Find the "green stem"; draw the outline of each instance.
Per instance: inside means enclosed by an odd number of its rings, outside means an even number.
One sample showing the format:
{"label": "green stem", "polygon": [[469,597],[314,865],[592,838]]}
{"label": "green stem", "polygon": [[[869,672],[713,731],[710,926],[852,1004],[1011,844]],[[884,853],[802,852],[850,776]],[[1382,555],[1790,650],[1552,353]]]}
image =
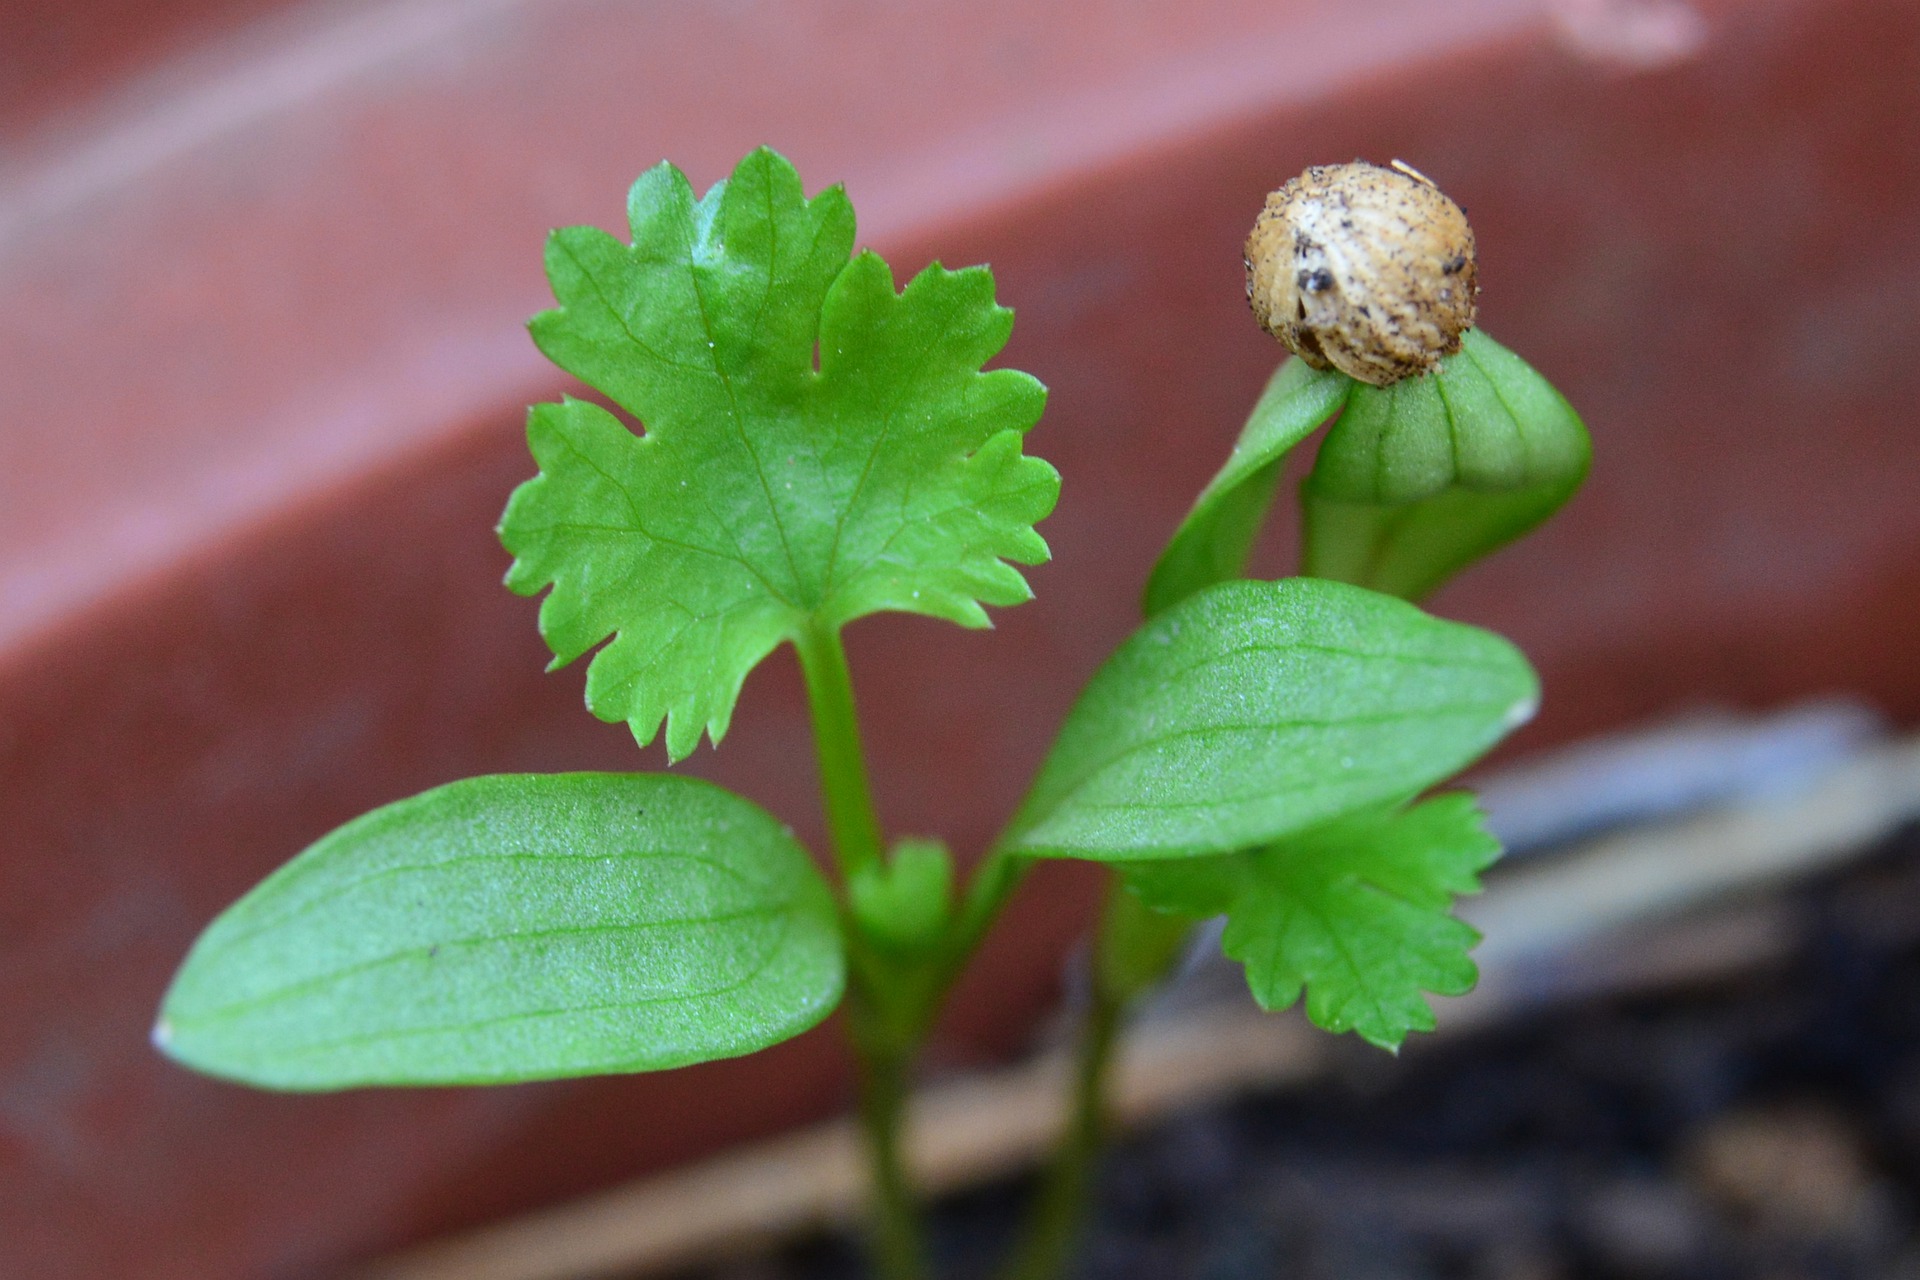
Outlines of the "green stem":
{"label": "green stem", "polygon": [[944,995],[979,945],[1008,899],[1021,882],[1030,864],[1027,859],[1010,856],[996,846],[990,849],[969,878],[943,951],[939,977],[934,985],[937,998]]}
{"label": "green stem", "polygon": [[1123,1019],[1125,1000],[1096,978],[1077,1042],[1070,1113],[1022,1236],[1003,1274],[1006,1280],[1051,1280],[1064,1274],[1084,1229],[1089,1210],[1097,1156],[1106,1139],[1105,1080]]}
{"label": "green stem", "polygon": [[1069,1114],[1030,1220],[1004,1274],[1007,1280],[1051,1280],[1065,1274],[1089,1214],[1098,1157],[1107,1136],[1105,1101],[1107,1080],[1127,1011],[1137,998],[1156,987],[1176,964],[1195,921],[1152,911],[1121,886],[1118,875],[1110,875],[1092,952],[1090,1005],[1079,1029]]}
{"label": "green stem", "polygon": [[826,815],[832,841],[843,877],[880,866],[882,855],[882,836],[864,762],[849,669],[837,629],[815,623],[795,641],[809,697]]}
{"label": "green stem", "polygon": [[[917,1206],[902,1154],[902,1127],[917,1036],[902,1036],[890,1002],[871,984],[885,980],[884,966],[849,918],[847,933],[851,969],[848,1015],[852,1043],[858,1060],[860,1112],[874,1178],[873,1247],[876,1270],[882,1280],[924,1280],[928,1274]],[[824,806],[836,861],[845,880],[880,869],[883,862],[883,838],[864,761],[850,672],[837,629],[815,624],[795,640],[811,707]]]}
{"label": "green stem", "polygon": [[902,1131],[908,1094],[911,1052],[900,1046],[878,1046],[855,1036],[861,1060],[860,1112],[869,1149],[873,1186],[872,1250],[876,1271],[881,1280],[925,1280],[929,1273],[917,1202],[903,1156]]}

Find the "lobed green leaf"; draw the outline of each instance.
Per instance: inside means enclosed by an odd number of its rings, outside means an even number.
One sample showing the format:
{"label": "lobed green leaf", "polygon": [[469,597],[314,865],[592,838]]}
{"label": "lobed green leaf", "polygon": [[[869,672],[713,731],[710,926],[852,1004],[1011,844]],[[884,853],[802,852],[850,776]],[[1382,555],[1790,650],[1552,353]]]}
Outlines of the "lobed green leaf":
{"label": "lobed green leaf", "polygon": [[663,1068],[748,1053],[795,1035],[825,1018],[841,997],[845,967],[835,907],[826,884],[790,833],[758,806],[701,780],[654,775],[496,775],[457,782],[366,814],[318,841],[224,912],[196,942],[166,997],[154,1039],[169,1055],[203,1072],[278,1089],[315,1090],[374,1084],[494,1083]]}
{"label": "lobed green leaf", "polygon": [[1261,1005],[1272,1011],[1290,1006],[1305,992],[1310,1019],[1332,1032],[1354,1031],[1373,1044],[1395,1050],[1410,1031],[1433,1029],[1434,1015],[1423,993],[1457,995],[1472,989],[1478,974],[1468,953],[1480,935],[1450,914],[1454,896],[1479,892],[1478,874],[1499,857],[1499,845],[1486,831],[1471,797],[1457,792],[1401,810],[1385,808],[1349,815],[1268,846],[1220,857],[1130,864],[1123,869],[1129,888],[1154,907],[1193,916],[1227,914],[1222,949],[1244,965],[1250,988]]}
{"label": "lobed green leaf", "polygon": [[1403,798],[1455,773],[1533,712],[1537,680],[1519,651],[1495,634],[1431,617],[1401,601],[1342,584],[1309,579],[1237,581],[1211,587],[1148,621],[1099,669],[1071,713],[1003,844],[1009,853],[1121,861],[1216,854],[1266,843],[1361,808]]}
{"label": "lobed green leaf", "polygon": [[837,187],[808,201],[791,164],[763,147],[698,201],[681,172],[665,163],[639,178],[628,199],[632,245],[587,226],[553,233],[547,267],[560,306],[533,319],[533,339],[555,363],[601,390],[645,428],[638,436],[605,408],[573,399],[532,409],[527,435],[542,472],[515,491],[499,530],[515,560],[506,583],[524,595],[552,588],[541,608],[541,630],[560,665],[604,644],[589,667],[587,703],[602,719],[627,722],[643,746],[665,725],[669,756],[684,757],[705,733],[722,738],[745,675],[781,641],[881,610],[917,612],[976,627],[989,625],[982,605],[1015,605],[1031,595],[1015,564],[1040,564],[1049,552],[1032,526],[1053,508],[1059,480],[1050,465],[1022,454],[1022,439],[1044,407],[1044,387],[1020,371],[980,369],[1008,340],[1012,312],[996,305],[990,272],[929,267],[897,294],[887,265],[869,252],[848,260],[855,230],[851,205]]}

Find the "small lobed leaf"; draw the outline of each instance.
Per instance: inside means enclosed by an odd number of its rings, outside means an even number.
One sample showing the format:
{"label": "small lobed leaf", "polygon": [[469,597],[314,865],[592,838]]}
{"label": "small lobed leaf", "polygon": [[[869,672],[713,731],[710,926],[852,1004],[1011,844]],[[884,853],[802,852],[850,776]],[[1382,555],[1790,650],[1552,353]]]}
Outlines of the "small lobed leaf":
{"label": "small lobed leaf", "polygon": [[1349,815],[1266,847],[1213,858],[1130,864],[1123,870],[1131,890],[1156,908],[1191,915],[1227,914],[1222,949],[1243,963],[1250,988],[1261,1005],[1272,1011],[1290,1006],[1305,992],[1309,1018],[1333,1033],[1352,1030],[1371,1043],[1395,1050],[1410,1031],[1433,1029],[1434,1015],[1423,993],[1457,995],[1472,989],[1478,975],[1469,953],[1479,934],[1450,914],[1454,896],[1479,892],[1478,875],[1499,856],[1499,845],[1485,830],[1471,796],[1455,792],[1404,809],[1384,808]]}
{"label": "small lobed leaf", "polygon": [[1503,638],[1469,626],[1436,619],[1401,601],[1342,584],[1307,578],[1274,582],[1235,581],[1211,587],[1148,621],[1099,670],[1078,700],[1003,843],[1009,853],[1122,861],[1216,854],[1266,843],[1361,808],[1401,799],[1453,774],[1532,714],[1538,685],[1524,657]]}
{"label": "small lobed leaf", "polygon": [[275,1089],[316,1090],[375,1084],[495,1083],[664,1068],[752,1052],[797,1034],[823,1019],[841,998],[845,966],[835,907],[826,884],[790,833],[758,806],[701,780],[654,775],[495,775],[453,783],[369,813],[328,835],[263,881],[211,925],[191,950],[165,999],[154,1039],[169,1055],[204,1072]]}
{"label": "small lobed leaf", "polygon": [[911,837],[898,841],[885,861],[856,869],[848,884],[851,912],[866,937],[888,950],[902,954],[921,953],[938,943],[951,917],[954,898],[954,871],[951,855],[942,841]]}
{"label": "small lobed leaf", "polygon": [[628,199],[632,245],[587,226],[554,232],[546,261],[559,307],[533,319],[533,339],[557,365],[594,385],[645,428],[640,436],[603,407],[572,399],[533,408],[527,434],[541,473],[515,491],[499,530],[515,560],[506,583],[524,595],[551,588],[539,617],[558,665],[602,645],[589,668],[587,703],[602,719],[627,722],[643,746],[665,725],[669,756],[684,757],[702,736],[723,737],[745,675],[781,641],[885,609],[922,613],[974,627],[989,625],[983,607],[1018,604],[1031,594],[1015,564],[1040,564],[1049,552],[1033,526],[1053,508],[1059,483],[1051,466],[1022,452],[1023,435],[1041,415],[1045,388],[1023,372],[980,369],[1005,344],[1012,324],[986,269],[927,268],[898,293],[886,264],[869,252],[848,260],[855,230],[851,205],[837,187],[807,200],[792,165],[763,147],[698,201],[681,172],[665,163],[639,178]]}
{"label": "small lobed leaf", "polygon": [[1277,369],[1252,411],[1227,462],[1206,487],[1154,566],[1144,597],[1143,612],[1151,617],[1212,583],[1243,576],[1248,555],[1269,507],[1285,455],[1342,407],[1356,383],[1342,373],[1316,370],[1294,357]]}

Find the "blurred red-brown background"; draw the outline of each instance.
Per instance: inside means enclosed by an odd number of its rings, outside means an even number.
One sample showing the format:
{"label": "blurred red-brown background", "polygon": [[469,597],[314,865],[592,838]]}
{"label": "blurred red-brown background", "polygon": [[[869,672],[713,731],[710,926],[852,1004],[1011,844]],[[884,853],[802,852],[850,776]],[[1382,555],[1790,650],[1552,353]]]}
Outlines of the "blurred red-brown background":
{"label": "blurred red-brown background", "polygon": [[[1473,216],[1482,248],[1483,324],[1552,377],[1587,416],[1599,457],[1589,489],[1546,531],[1450,588],[1435,607],[1504,630],[1536,658],[1549,694],[1524,748],[1709,699],[1762,706],[1810,692],[1854,691],[1909,723],[1920,709],[1920,10],[1908,0],[1203,0],[1074,4],[371,0],[291,6],[264,0],[5,0],[0,23],[0,1271],[30,1277],[298,1275],[590,1188],[837,1108],[846,1093],[831,1027],[761,1057],[665,1075],[505,1089],[269,1097],[185,1074],[147,1048],[150,1013],[191,937],[220,907],[324,830],[368,807],[462,775],[495,770],[662,767],[580,709],[580,671],[545,676],[532,603],[505,594],[492,522],[529,463],[519,431],[525,403],[563,389],[521,327],[546,302],[539,245],[551,225],[618,222],[626,182],[664,156],[704,187],[762,141],[792,157],[811,188],[845,182],[870,242],[904,275],[930,260],[991,262],[1018,323],[1004,361],[1037,373],[1053,397],[1031,445],[1066,477],[1036,600],[976,635],[920,619],[875,618],[849,633],[885,818],[977,851],[1012,803],[1079,682],[1134,622],[1138,587],[1160,543],[1222,455],[1278,352],[1245,315],[1238,246],[1264,191],[1311,161],[1404,158],[1435,177]],[[940,1055],[952,1063],[1006,1052],[1049,1000],[1085,907],[1084,877],[1039,876],[965,990]],[[758,798],[809,836],[819,829],[805,710],[788,654],[752,678],[729,740],[686,765]]]}

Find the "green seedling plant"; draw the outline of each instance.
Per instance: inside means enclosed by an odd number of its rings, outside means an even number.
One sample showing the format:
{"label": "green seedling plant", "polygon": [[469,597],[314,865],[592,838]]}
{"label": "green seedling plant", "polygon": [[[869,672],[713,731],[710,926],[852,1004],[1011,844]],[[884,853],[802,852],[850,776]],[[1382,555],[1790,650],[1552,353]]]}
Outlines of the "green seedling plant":
{"label": "green seedling plant", "polygon": [[[535,405],[527,431],[538,474],[514,492],[499,526],[514,592],[543,596],[538,623],[558,666],[588,656],[587,707],[680,761],[705,737],[720,745],[747,674],[784,643],[795,648],[809,698],[830,847],[818,863],[783,823],[747,798],[674,772],[486,776],[442,786],[349,821],[269,876],[204,931],[166,995],[154,1037],[175,1060],[212,1075],[277,1090],[498,1083],[662,1069],[759,1051],[845,1010],[874,1170],[874,1266],[888,1280],[929,1274],[900,1132],[913,1064],[945,995],[1029,866],[1043,858],[1091,859],[1113,869],[1096,939],[1069,1120],[1008,1275],[1056,1276],[1068,1263],[1101,1130],[1101,1084],[1125,1010],[1170,971],[1196,920],[1225,915],[1222,943],[1265,1008],[1303,1004],[1314,1023],[1391,1049],[1435,1022],[1424,993],[1461,994],[1474,984],[1473,931],[1449,912],[1500,852],[1467,793],[1433,791],[1533,713],[1538,685],[1522,654],[1495,634],[1428,615],[1409,602],[1547,517],[1586,474],[1588,439],[1567,403],[1520,359],[1473,329],[1427,372],[1380,386],[1292,357],[1271,378],[1230,457],[1175,533],[1145,587],[1143,624],[1093,676],[1004,832],[962,875],[940,842],[886,839],[869,787],[842,629],[869,613],[905,610],[975,628],[1031,595],[1020,569],[1049,557],[1035,526],[1055,505],[1058,475],[1024,448],[1047,394],[1027,373],[985,368],[1011,332],[988,269],[928,267],[899,289],[885,262],[854,247],[853,208],[838,187],[808,198],[791,164],[762,148],[702,197],[667,163],[641,176],[628,198],[631,243],[586,226],[554,232],[545,259],[558,306],[532,320],[532,338],[553,362],[606,397]],[[1243,576],[1288,454],[1332,420],[1302,490],[1304,576],[1264,582]]]}

